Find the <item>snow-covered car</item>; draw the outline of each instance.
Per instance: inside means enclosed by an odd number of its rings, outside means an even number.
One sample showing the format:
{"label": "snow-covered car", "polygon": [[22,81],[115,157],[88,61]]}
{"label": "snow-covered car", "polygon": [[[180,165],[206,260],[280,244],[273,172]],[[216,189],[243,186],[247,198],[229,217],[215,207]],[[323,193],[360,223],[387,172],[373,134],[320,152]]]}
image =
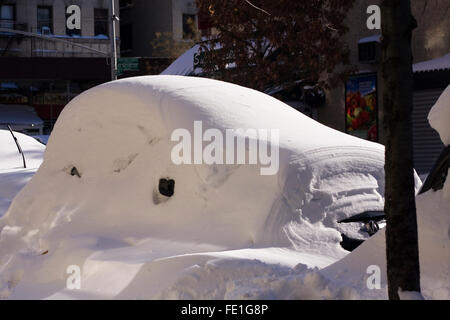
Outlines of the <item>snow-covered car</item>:
{"label": "snow-covered car", "polygon": [[[435,163],[416,198],[419,245],[420,274],[421,286],[421,295],[409,292],[399,292],[401,299],[421,299],[419,298],[446,300],[450,299],[450,214],[450,182],[448,176],[450,161],[450,147],[448,143]],[[319,274],[331,282],[333,287],[344,288],[354,288],[358,292],[352,297],[368,299],[387,299],[387,292],[385,229],[381,229],[377,234],[360,245],[355,251],[335,263],[320,270]],[[375,271],[379,277],[378,290],[373,286],[365,285],[371,281],[369,278]],[[450,108],[450,100],[447,100],[447,108]],[[448,128],[440,131],[448,133]],[[328,281],[326,285],[331,285]]]}
{"label": "snow-covered car", "polygon": [[[201,275],[214,282],[227,279],[239,270],[246,270],[240,279],[250,279],[253,273],[277,270],[288,277],[296,266],[322,269],[339,261],[350,252],[341,247],[342,235],[363,240],[369,237],[360,224],[337,222],[360,213],[382,211],[384,206],[384,147],[331,129],[303,115],[280,101],[258,91],[211,79],[175,76],[149,76],[119,80],[90,89],[72,100],[59,117],[47,146],[44,162],[32,179],[14,200],[6,215],[0,221],[0,291],[5,298],[153,298],[157,297],[197,298],[202,296],[202,286],[197,287],[182,277],[196,270],[212,270],[211,261],[238,261],[223,273],[215,273],[213,277]],[[205,296],[212,298],[239,298],[241,293],[227,288]],[[80,271],[80,288],[66,287],[67,272]],[[421,183],[416,174],[417,190]]]}
{"label": "snow-covered car", "polygon": [[420,194],[424,193],[431,189],[435,191],[443,189],[444,186],[447,179],[448,171],[450,164],[450,146],[446,146],[442,151],[432,168],[425,181],[419,193]]}
{"label": "snow-covered car", "polygon": [[37,114],[35,110],[32,106],[27,105],[5,104],[0,104],[0,130],[7,130],[8,125],[15,131],[23,133],[31,136],[43,134],[44,122]]}
{"label": "snow-covered car", "polygon": [[[421,292],[425,299],[450,299],[450,187],[449,171],[450,159],[450,128],[448,124],[450,120],[450,85],[444,91],[429,113],[428,118],[430,125],[438,132],[445,147],[436,161],[416,197],[420,268]],[[333,286],[344,288],[357,288],[358,292],[357,297],[386,299],[387,295],[385,234],[383,229],[366,241],[354,251],[342,259],[320,271],[321,275],[333,282]],[[380,277],[377,291],[365,285],[370,281],[369,276],[374,274],[375,271]],[[399,297],[408,299],[412,297],[416,298],[417,294],[403,293]]]}
{"label": "snow-covered car", "polygon": [[[0,129],[0,217],[4,215],[9,207],[13,199],[16,195],[25,185],[31,178],[42,162],[45,146],[34,139],[24,134],[17,132],[12,132]],[[23,167],[25,162],[26,168]],[[23,151],[22,155],[19,151]],[[14,140],[17,139],[17,144]]]}

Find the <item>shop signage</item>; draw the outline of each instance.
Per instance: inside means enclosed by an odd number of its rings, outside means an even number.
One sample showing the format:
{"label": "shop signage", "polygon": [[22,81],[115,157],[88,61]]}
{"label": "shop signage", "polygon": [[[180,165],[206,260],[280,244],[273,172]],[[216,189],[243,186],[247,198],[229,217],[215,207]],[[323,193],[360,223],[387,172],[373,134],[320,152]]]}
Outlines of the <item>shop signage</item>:
{"label": "shop signage", "polygon": [[346,82],[345,99],[345,113],[346,117],[345,122],[345,128],[347,133],[358,137],[372,141],[378,141],[378,121],[377,98],[377,74],[366,74],[352,77]]}
{"label": "shop signage", "polygon": [[139,65],[139,58],[118,58],[117,64],[118,68],[118,75],[122,75],[124,72],[129,71],[138,71],[140,70]]}

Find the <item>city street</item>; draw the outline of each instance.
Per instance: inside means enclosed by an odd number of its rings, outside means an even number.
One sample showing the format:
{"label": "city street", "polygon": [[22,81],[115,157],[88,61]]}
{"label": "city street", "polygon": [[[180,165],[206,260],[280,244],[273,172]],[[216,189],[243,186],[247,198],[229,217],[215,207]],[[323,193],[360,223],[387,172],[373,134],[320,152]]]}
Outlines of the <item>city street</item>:
{"label": "city street", "polygon": [[[78,1],[60,0],[0,0],[0,300],[190,300],[167,313],[167,317],[233,319],[237,317],[276,318],[274,300],[450,300],[450,125],[450,3],[443,1],[418,2],[385,0],[315,1],[121,0]],[[241,300],[241,303],[217,304],[221,300]]]}

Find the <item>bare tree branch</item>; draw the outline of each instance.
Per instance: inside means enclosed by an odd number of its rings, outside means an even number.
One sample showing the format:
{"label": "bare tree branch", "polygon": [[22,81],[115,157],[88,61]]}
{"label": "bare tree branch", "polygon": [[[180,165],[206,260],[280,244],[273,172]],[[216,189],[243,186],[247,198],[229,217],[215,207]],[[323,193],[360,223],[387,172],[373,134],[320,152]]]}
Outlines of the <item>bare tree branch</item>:
{"label": "bare tree branch", "polygon": [[244,0],[246,3],[258,10],[268,15],[270,15],[270,13],[261,8],[260,8],[253,4],[249,1],[248,0]]}

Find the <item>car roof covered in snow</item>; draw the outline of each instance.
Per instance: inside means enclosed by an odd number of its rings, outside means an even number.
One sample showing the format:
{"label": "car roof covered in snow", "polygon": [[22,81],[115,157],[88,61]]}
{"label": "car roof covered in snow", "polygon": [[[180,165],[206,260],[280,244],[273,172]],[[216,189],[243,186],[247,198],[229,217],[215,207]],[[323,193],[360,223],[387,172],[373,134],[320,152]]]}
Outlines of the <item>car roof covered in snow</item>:
{"label": "car roof covered in snow", "polygon": [[[309,118],[280,101],[261,92],[233,84],[205,78],[161,75],[122,79],[97,86],[77,96],[64,108],[55,125],[45,151],[44,161],[32,179],[16,197],[0,224],[10,226],[0,248],[0,256],[14,256],[7,268],[8,272],[23,267],[24,252],[35,257],[43,257],[56,269],[66,270],[68,257],[80,257],[79,263],[90,277],[84,292],[113,297],[136,284],[156,293],[161,287],[141,278],[138,272],[164,258],[197,254],[205,256],[235,255],[280,262],[280,251],[283,260],[291,266],[301,263],[311,267],[325,267],[349,253],[340,246],[342,230],[358,236],[360,227],[336,223],[341,219],[369,210],[382,210],[384,189],[384,147],[329,128]],[[208,128],[221,132],[230,129],[244,129],[234,135],[245,135],[246,129],[278,130],[279,141],[261,135],[256,138],[261,156],[261,145],[269,141],[271,154],[275,150],[280,168],[274,175],[262,175],[260,169],[264,164],[232,163],[228,164],[177,164],[171,159],[176,142],[172,140],[174,130],[183,129],[192,132],[194,121],[201,121],[204,133]],[[26,270],[27,276],[22,287],[39,286],[33,279],[41,269],[29,264]],[[153,274],[156,279],[177,277],[177,273],[166,267],[158,267]],[[124,275],[112,286],[105,285],[101,279],[108,281],[117,274]],[[63,287],[56,286],[39,294],[45,298]],[[161,181],[170,184],[169,193],[161,192]],[[222,152],[227,155],[231,148],[226,145]],[[12,295],[21,296],[20,287]],[[48,282],[58,274],[51,273]],[[198,139],[194,138],[194,151]]]}
{"label": "car roof covered in snow", "polygon": [[[229,129],[280,129],[280,146],[288,148],[301,149],[296,151],[303,151],[321,148],[349,146],[369,149],[384,150],[382,145],[351,136],[323,125],[295,110],[281,101],[261,92],[226,82],[204,78],[180,76],[164,76],[160,75],[129,78],[107,83],[92,89],[75,98],[62,113],[63,120],[72,113],[72,109],[79,108],[88,105],[96,105],[92,111],[92,117],[98,117],[100,109],[109,108],[110,112],[126,103],[127,109],[131,116],[145,113],[155,128],[159,127],[167,134],[178,128],[193,129],[193,121],[203,121],[204,131],[209,127],[222,130]],[[97,101],[103,101],[104,107],[97,104]]]}

